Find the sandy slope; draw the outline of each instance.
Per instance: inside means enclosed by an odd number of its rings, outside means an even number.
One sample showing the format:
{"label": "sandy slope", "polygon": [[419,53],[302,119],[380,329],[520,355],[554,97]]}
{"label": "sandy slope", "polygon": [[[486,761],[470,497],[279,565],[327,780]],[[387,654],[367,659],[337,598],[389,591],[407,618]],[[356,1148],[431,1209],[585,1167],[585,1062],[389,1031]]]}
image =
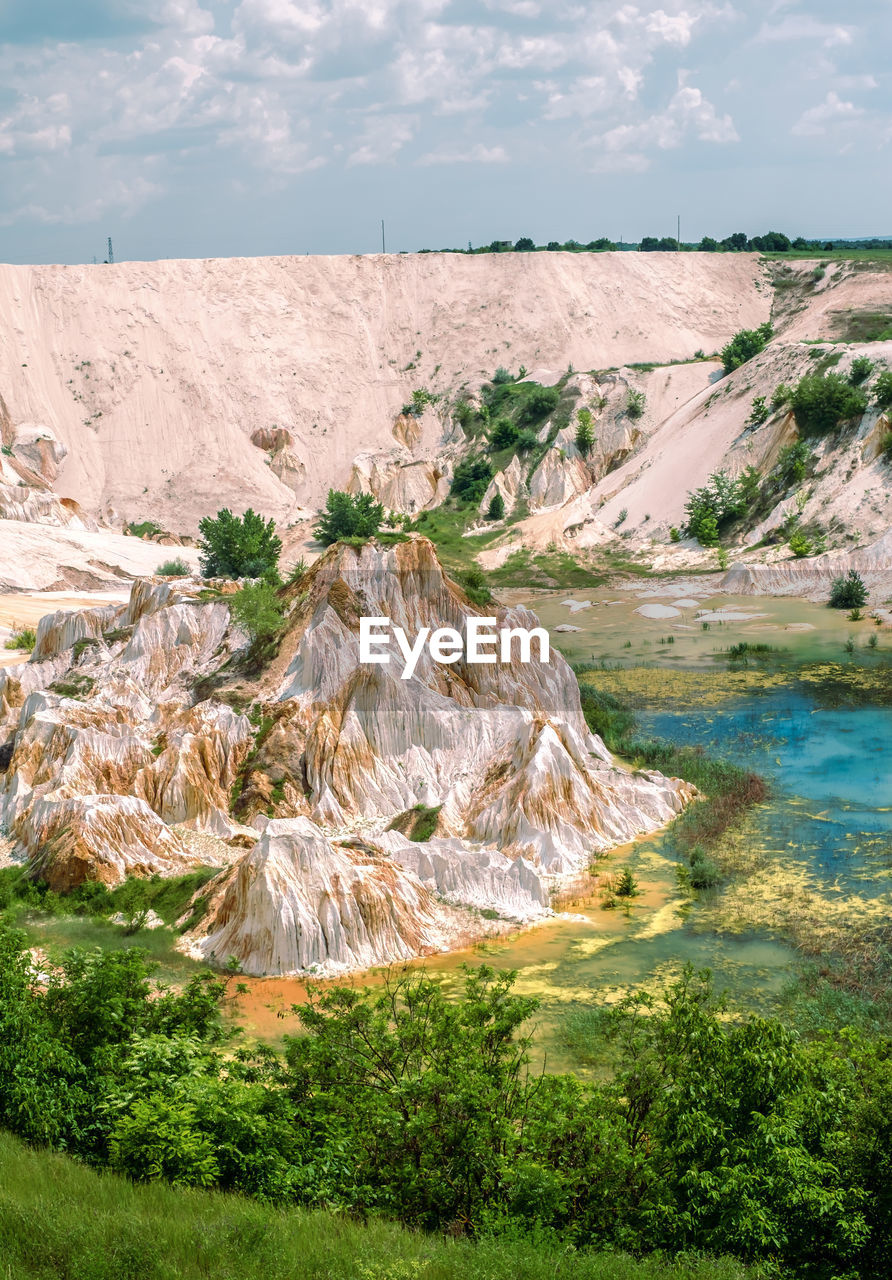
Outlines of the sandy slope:
{"label": "sandy slope", "polygon": [[[771,301],[763,266],[754,255],[638,254],[575,255],[551,254],[470,257],[442,254],[175,261],[92,266],[0,267],[0,424],[7,433],[27,422],[48,426],[68,449],[55,490],[101,515],[112,505],[126,519],[151,518],[176,531],[194,531],[199,516],[226,504],[240,509],[250,503],[280,520],[296,517],[298,503],[318,504],[329,484],[346,484],[354,457],[364,450],[394,446],[393,417],[417,386],[453,393],[465,380],[476,386],[498,366],[592,369],[639,361],[666,361],[716,349],[736,330],[765,320]],[[290,431],[293,442],[286,472],[251,434],[277,425]],[[429,413],[414,454],[436,451],[443,427]]]}
{"label": "sandy slope", "polygon": [[192,568],[198,567],[198,553],[194,549],[180,547],[172,548],[107,531],[79,530],[0,519],[0,590],[50,591],[68,587],[89,591],[112,587],[128,586],[132,577],[152,574],[162,560],[181,558]]}

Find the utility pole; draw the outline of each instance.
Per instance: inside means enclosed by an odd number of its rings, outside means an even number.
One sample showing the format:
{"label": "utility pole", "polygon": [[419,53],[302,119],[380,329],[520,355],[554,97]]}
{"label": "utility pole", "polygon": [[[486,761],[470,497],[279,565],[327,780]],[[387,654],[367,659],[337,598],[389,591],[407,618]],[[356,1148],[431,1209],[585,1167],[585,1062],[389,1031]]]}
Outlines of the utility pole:
{"label": "utility pole", "polygon": [[108,257],[107,260],[109,264],[113,264],[114,260],[112,239],[109,235],[107,242]]}
{"label": "utility pole", "polygon": [[382,254],[386,254],[385,227],[385,223],[383,218],[381,221],[382,247]]}
{"label": "utility pole", "polygon": [[677,216],[677,238],[678,250],[681,250],[680,220],[680,213]]}

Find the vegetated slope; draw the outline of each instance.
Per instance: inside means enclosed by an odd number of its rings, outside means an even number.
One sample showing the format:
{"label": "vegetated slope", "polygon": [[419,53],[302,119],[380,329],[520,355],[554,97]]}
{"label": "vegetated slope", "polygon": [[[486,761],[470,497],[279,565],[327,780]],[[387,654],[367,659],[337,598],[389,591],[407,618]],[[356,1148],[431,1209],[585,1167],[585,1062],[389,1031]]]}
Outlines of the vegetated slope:
{"label": "vegetated slope", "polygon": [[[863,385],[868,401],[867,412],[855,422],[808,441],[811,456],[806,475],[797,486],[781,488],[754,521],[742,521],[734,540],[748,545],[775,531],[794,513],[802,526],[819,524],[828,535],[828,546],[843,548],[880,539],[892,523],[892,491],[889,461],[880,447],[890,428],[888,414],[877,407],[872,387],[877,374],[892,367],[892,341],[845,341],[840,334],[877,332],[886,312],[892,317],[892,272],[855,269],[843,262],[825,274],[815,261],[785,267],[779,279],[774,312],[776,334],[764,351],[723,378],[720,365],[713,366],[710,383],[691,384],[691,399],[675,408],[665,399],[648,407],[637,426],[637,444],[628,457],[559,509],[534,514],[510,532],[501,547],[488,551],[482,559],[495,564],[511,545],[544,546],[556,540],[578,550],[621,537],[629,549],[668,551],[670,527],[683,528],[687,495],[720,469],[736,476],[752,465],[765,476],[775,464],[780,450],[799,439],[799,430],[788,404],[773,409],[761,425],[750,420],[756,396],[770,402],[779,383],[793,384],[807,374],[832,372],[848,377],[854,359],[867,356],[874,370]],[[636,379],[630,370],[621,371],[645,390],[657,371]]]}
{"label": "vegetated slope", "polygon": [[563,1246],[488,1239],[477,1243],[417,1233],[378,1218],[362,1223],[346,1214],[296,1208],[284,1211],[240,1197],[155,1184],[138,1186],[119,1176],[90,1169],[65,1156],[31,1149],[8,1134],[0,1133],[0,1254],[9,1280],[155,1280],[289,1280],[306,1280],[403,1280],[549,1280],[558,1273],[567,1280],[745,1280],[751,1271],[737,1260],[704,1258],[663,1262],[633,1259],[625,1255],[576,1253]]}
{"label": "vegetated slope", "polygon": [[449,415],[424,414],[416,440],[403,444],[394,434],[395,416],[418,387],[451,397],[465,382],[474,389],[500,365],[556,370],[604,368],[634,361],[669,361],[716,349],[736,330],[766,320],[770,301],[764,266],[755,254],[550,254],[467,257],[448,254],[173,261],[92,266],[0,266],[0,423],[7,448],[20,435],[47,432],[62,447],[55,492],[106,518],[151,519],[176,532],[194,532],[199,516],[225,505],[243,510],[249,504],[280,520],[296,516],[301,504],[317,507],[329,486],[345,486],[358,453],[400,447],[407,458],[434,457],[453,429]]}

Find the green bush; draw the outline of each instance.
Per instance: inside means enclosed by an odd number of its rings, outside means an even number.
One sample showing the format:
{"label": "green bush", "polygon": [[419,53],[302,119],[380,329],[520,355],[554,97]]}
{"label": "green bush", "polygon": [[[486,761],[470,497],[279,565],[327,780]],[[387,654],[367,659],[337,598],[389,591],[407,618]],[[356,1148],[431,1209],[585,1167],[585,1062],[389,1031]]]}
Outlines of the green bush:
{"label": "green bush", "polygon": [[486,514],[486,518],[490,521],[499,521],[503,519],[505,514],[505,504],[501,493],[496,492],[491,499]]}
{"label": "green bush", "polygon": [[244,586],[239,592],[228,598],[231,616],[234,623],[248,635],[252,644],[262,644],[275,638],[281,630],[283,624],[284,606],[271,583],[262,580]]}
{"label": "green bush", "polygon": [[158,565],[155,572],[160,576],[185,576],[189,575],[191,571],[187,563],[182,559],[178,557],[171,560],[165,561]]}
{"label": "green bush", "polygon": [[491,448],[495,451],[515,447],[520,431],[516,424],[508,417],[498,417],[489,432],[489,441]]}
{"label": "green bush", "polygon": [[699,845],[695,845],[689,855],[689,872],[688,877],[691,887],[697,890],[702,890],[714,887],[721,881],[721,873],[717,864],[707,856],[705,850]]}
{"label": "green bush", "polygon": [[[688,535],[697,538],[703,546],[716,546],[725,527],[743,514],[752,497],[751,486],[752,477],[733,479],[723,471],[711,474],[706,485],[689,493],[685,506],[687,517],[685,530]],[[757,471],[754,478],[758,481]]]}
{"label": "green bush", "polygon": [[839,374],[831,372],[826,374],[810,374],[802,378],[793,390],[791,405],[800,432],[807,436],[823,436],[834,430],[843,422],[863,414],[867,407],[867,397],[863,391],[853,386]]}
{"label": "green bush", "polygon": [[866,604],[868,596],[867,589],[860,575],[854,570],[849,570],[846,575],[837,577],[832,581],[829,601],[830,607],[841,609],[860,609]]}
{"label": "green bush", "polygon": [[199,545],[201,572],[206,577],[278,579],[277,567],[282,544],[275,532],[275,522],[271,519],[267,522],[250,508],[240,517],[234,517],[229,509],[220,510],[216,518],[204,517],[199,523],[200,540]]}
{"label": "green bush", "polygon": [[492,381],[494,385],[501,385],[511,383],[515,381],[514,377],[505,367],[499,366],[492,377]]}
{"label": "green bush", "polygon": [[850,367],[849,376],[849,381],[851,385],[858,386],[865,382],[871,375],[875,367],[873,362],[867,356],[860,356],[855,359]]}
{"label": "green bush", "polygon": [[892,370],[885,370],[878,375],[874,387],[875,400],[878,407],[882,409],[886,409],[892,407]]}
{"label": "green bush", "polygon": [[754,330],[740,330],[725,346],[720,353],[725,374],[729,374],[763,350],[773,335],[773,327],[769,321]]}
{"label": "green bush", "polygon": [[518,413],[517,418],[519,425],[524,426],[536,425],[549,416],[557,406],[560,398],[560,389],[556,387],[548,387],[534,386],[525,398]]}
{"label": "green bush", "polygon": [[757,396],[753,400],[749,417],[746,422],[751,425],[761,425],[769,418],[771,411],[765,397],[763,396]]}
{"label": "green bush", "polygon": [[796,530],[789,539],[788,544],[795,558],[803,558],[811,555],[813,550],[812,543],[801,530]]}
{"label": "green bush", "polygon": [[22,627],[14,626],[13,630],[5,642],[5,648],[9,650],[33,650],[36,643],[36,633],[34,629],[27,627]]}
{"label": "green bush", "polygon": [[453,474],[450,491],[453,495],[466,502],[479,502],[488,487],[493,475],[492,467],[486,459],[478,457],[466,459],[457,465]]}
{"label": "green bush", "polygon": [[887,460],[892,459],[892,431],[887,431],[882,437],[880,443],[880,454]]}
{"label": "green bush", "polygon": [[780,383],[775,388],[772,394],[770,403],[772,410],[777,411],[789,402],[792,396],[792,388],[788,385],[784,383]]}
{"label": "green bush", "polygon": [[384,516],[384,506],[368,493],[352,495],[345,492],[329,489],[326,501],[326,507],[313,531],[315,539],[325,546],[348,539],[367,539],[378,534]]}
{"label": "green bush", "polygon": [[643,416],[646,406],[646,397],[643,391],[630,388],[628,392],[626,406],[626,412],[629,417],[636,420]]}
{"label": "green bush", "polygon": [[770,486],[776,492],[785,491],[795,484],[799,484],[805,479],[812,456],[812,448],[803,440],[798,440],[792,444],[784,446],[780,450],[774,467],[769,477]]}

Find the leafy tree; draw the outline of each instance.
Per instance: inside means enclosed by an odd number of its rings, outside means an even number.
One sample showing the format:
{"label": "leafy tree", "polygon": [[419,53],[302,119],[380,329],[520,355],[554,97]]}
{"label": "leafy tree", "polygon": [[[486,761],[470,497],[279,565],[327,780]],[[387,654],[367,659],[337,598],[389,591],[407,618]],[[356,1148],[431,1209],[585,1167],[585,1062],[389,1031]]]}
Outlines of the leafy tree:
{"label": "leafy tree", "polygon": [[800,530],[795,530],[789,540],[789,547],[795,558],[803,558],[811,555],[813,550],[812,543],[804,533]]}
{"label": "leafy tree", "polygon": [[553,240],[548,242],[546,247],[548,251],[559,251],[562,247],[560,243]]}
{"label": "leafy tree", "polygon": [[252,644],[262,643],[273,639],[282,629],[284,606],[272,585],[265,581],[246,585],[229,600],[230,612],[234,623],[249,636]]}
{"label": "leafy tree", "polygon": [[277,567],[282,544],[275,532],[275,522],[271,519],[267,522],[250,508],[240,517],[233,516],[229,509],[220,509],[216,518],[204,517],[199,523],[200,540],[199,545],[201,571],[204,577],[245,578],[266,577],[276,581],[278,574]]}
{"label": "leafy tree", "polygon": [[721,243],[723,248],[733,251],[745,251],[748,246],[748,238],[744,232],[738,232],[726,237]]}
{"label": "leafy tree", "polygon": [[806,436],[824,435],[835,429],[842,422],[856,417],[864,413],[867,407],[867,397],[863,391],[853,386],[839,374],[831,372],[824,375],[810,374],[802,378],[792,391],[791,406],[799,429]]}
{"label": "leafy tree", "polygon": [[523,454],[532,452],[538,445],[536,434],[527,428],[518,435],[516,443],[516,448],[519,453]]}
{"label": "leafy tree", "polygon": [[407,1221],[434,1230],[453,1223],[480,1224],[482,1212],[498,1201],[519,1136],[521,1118],[530,1105],[534,1086],[527,1073],[529,1035],[518,1034],[538,1002],[511,994],[514,975],[485,968],[466,972],[463,1000],[447,1001],[440,984],[419,973],[388,980],[383,993],[362,993],[345,986],[311,991],[309,1003],[297,1011],[307,1035],[285,1042],[293,1096],[301,1107],[322,1164],[346,1146],[352,1166],[349,1183],[364,1206],[386,1209]]}
{"label": "leafy tree", "polygon": [[384,515],[383,504],[377,502],[372,494],[366,493],[352,495],[343,491],[329,490],[326,502],[326,507],[313,531],[315,539],[326,547],[346,538],[367,538],[375,536],[379,531]]}
{"label": "leafy tree", "polygon": [[489,440],[491,448],[497,451],[515,446],[519,435],[519,428],[508,417],[499,417],[495,422],[489,434]]}
{"label": "leafy tree", "polygon": [[878,375],[874,387],[875,400],[878,407],[882,409],[886,409],[892,406],[892,370],[885,370]]}
{"label": "leafy tree", "polygon": [[867,356],[860,356],[855,359],[852,364],[849,371],[849,380],[852,386],[859,386],[869,378],[875,367],[873,362]]}
{"label": "leafy tree", "polygon": [[719,243],[713,238],[705,235],[701,240],[698,246],[699,251],[704,252],[717,252],[719,248]]}
{"label": "leafy tree", "polygon": [[725,374],[728,374],[761,352],[773,335],[773,328],[770,322],[766,322],[754,330],[739,330],[722,350],[721,355]]}
{"label": "leafy tree", "polygon": [[468,458],[457,465],[454,471],[450,490],[453,495],[468,502],[479,502],[493,477],[492,467],[485,458]]}
{"label": "leafy tree", "polygon": [[497,491],[490,500],[486,514],[486,518],[490,521],[499,521],[503,519],[505,514],[505,504],[502,495]]}
{"label": "leafy tree", "polygon": [[867,603],[868,593],[862,578],[855,570],[849,570],[847,574],[836,577],[832,582],[829,600],[829,607],[843,609],[860,609]]}
{"label": "leafy tree", "polygon": [[706,546],[717,546],[723,528],[742,514],[751,498],[751,486],[728,476],[723,470],[710,476],[706,485],[689,493],[685,506],[687,517],[685,531]]}
{"label": "leafy tree", "polygon": [[660,241],[657,237],[649,236],[644,236],[639,243],[639,251],[644,252],[651,252],[660,250]]}
{"label": "leafy tree", "polygon": [[598,239],[588,242],[585,247],[588,251],[595,252],[616,251],[617,247],[616,243],[606,237],[599,237]]}
{"label": "leafy tree", "polygon": [[792,248],[791,239],[782,232],[770,231],[763,235],[754,237],[750,243],[753,248],[763,252],[784,252]]}
{"label": "leafy tree", "polygon": [[492,381],[494,385],[501,385],[513,383],[515,380],[509,370],[500,365],[496,370],[493,376]]}
{"label": "leafy tree", "polygon": [[578,424],[575,436],[575,445],[584,458],[591,453],[595,443],[595,438],[591,410],[582,407],[577,413]]}
{"label": "leafy tree", "polygon": [[529,252],[535,250],[535,243],[530,237],[521,237],[515,244],[514,248],[516,252]]}

